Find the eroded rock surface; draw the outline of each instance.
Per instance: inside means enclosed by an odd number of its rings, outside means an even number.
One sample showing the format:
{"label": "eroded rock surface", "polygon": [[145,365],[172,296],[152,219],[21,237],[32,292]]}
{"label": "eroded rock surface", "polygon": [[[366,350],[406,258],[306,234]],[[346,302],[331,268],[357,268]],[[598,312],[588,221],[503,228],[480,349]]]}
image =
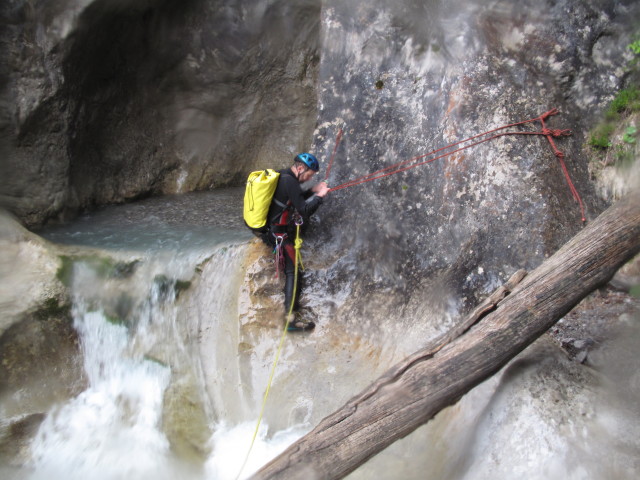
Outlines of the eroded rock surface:
{"label": "eroded rock surface", "polygon": [[0,378],[0,453],[1,463],[24,461],[28,456],[26,445],[45,414],[55,404],[73,396],[81,391],[85,384],[78,334],[74,329],[71,313],[71,303],[66,289],[56,277],[60,262],[56,248],[37,236],[27,231],[5,212],[0,212],[0,248],[3,253],[0,259]]}

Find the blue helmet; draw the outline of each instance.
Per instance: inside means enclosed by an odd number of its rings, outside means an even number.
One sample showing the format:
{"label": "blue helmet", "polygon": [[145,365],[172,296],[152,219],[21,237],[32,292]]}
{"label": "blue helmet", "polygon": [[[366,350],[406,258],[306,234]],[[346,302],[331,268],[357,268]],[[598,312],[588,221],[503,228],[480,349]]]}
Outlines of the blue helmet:
{"label": "blue helmet", "polygon": [[315,172],[319,171],[319,163],[317,159],[314,155],[307,153],[299,153],[294,159],[294,160],[302,163]]}

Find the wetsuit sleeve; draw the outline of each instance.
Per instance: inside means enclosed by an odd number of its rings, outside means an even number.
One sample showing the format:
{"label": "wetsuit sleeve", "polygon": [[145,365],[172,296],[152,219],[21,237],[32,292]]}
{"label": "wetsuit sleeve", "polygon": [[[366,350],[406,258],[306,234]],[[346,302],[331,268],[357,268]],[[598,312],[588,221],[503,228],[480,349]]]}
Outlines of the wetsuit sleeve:
{"label": "wetsuit sleeve", "polygon": [[323,201],[321,197],[316,196],[313,192],[303,192],[302,188],[295,177],[291,176],[287,176],[284,178],[285,182],[285,187],[287,195],[294,207],[303,217],[308,217],[314,213]]}

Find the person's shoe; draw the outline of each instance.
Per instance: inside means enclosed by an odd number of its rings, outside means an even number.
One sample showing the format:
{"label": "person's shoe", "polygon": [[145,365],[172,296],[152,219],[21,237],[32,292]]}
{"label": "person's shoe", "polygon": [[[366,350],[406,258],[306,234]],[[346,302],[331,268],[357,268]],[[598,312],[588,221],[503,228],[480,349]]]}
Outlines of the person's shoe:
{"label": "person's shoe", "polygon": [[296,318],[293,314],[287,322],[287,329],[289,332],[308,331],[315,329],[315,323],[310,320],[300,318]]}

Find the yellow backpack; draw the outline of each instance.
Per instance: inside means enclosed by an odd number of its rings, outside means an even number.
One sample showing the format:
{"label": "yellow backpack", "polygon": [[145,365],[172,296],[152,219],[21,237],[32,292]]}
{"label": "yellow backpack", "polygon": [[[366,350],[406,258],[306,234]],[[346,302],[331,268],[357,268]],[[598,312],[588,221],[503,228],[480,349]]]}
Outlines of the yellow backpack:
{"label": "yellow backpack", "polygon": [[247,181],[244,198],[243,218],[247,226],[253,230],[263,230],[266,225],[268,212],[278,181],[280,174],[272,169],[264,169],[266,170],[255,171],[249,174]]}

